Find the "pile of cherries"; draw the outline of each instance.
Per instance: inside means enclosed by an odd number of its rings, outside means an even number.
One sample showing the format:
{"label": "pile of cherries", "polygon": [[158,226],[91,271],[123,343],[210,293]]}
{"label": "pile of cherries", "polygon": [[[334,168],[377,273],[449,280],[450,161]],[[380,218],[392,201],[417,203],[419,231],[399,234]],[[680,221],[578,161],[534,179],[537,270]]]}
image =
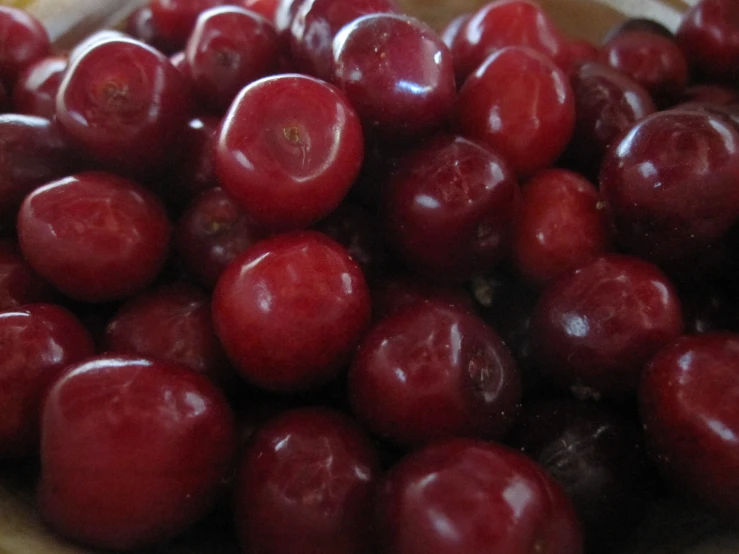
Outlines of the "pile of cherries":
{"label": "pile of cherries", "polygon": [[612,31],[601,46],[567,38],[531,0],[496,0],[449,23],[440,35],[387,0],[154,0],[131,15],[123,30],[104,30],[84,39],[69,52],[53,51],[45,27],[24,11],[0,6],[0,447],[5,466],[41,457],[38,504],[43,521],[65,538],[101,549],[136,550],[167,542],[209,514],[233,513],[233,534],[249,554],[572,554],[615,551],[638,525],[648,504],[672,489],[730,524],[739,524],[739,8],[737,0],[703,0],[688,11],[676,35],[651,20],[630,20]]}

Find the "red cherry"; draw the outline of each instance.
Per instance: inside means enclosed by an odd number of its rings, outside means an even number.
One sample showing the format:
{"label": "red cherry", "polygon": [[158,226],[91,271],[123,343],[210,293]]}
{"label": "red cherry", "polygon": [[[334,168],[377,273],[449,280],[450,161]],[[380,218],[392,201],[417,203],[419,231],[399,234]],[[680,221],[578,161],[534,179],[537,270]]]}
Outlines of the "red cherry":
{"label": "red cherry", "polygon": [[238,4],[247,9],[255,12],[266,18],[271,22],[274,23],[279,3],[279,0],[240,0]]}
{"label": "red cherry", "polygon": [[138,8],[131,13],[126,20],[125,25],[125,32],[132,37],[152,46],[163,53],[170,54],[177,50],[177,45],[171,43],[162,36],[154,21],[154,16],[153,11],[150,5],[145,5]]}
{"label": "red cherry", "polygon": [[329,381],[348,363],[370,320],[370,300],[369,291],[360,269],[344,248],[321,233],[307,231],[279,235],[259,242],[231,263],[220,278],[213,297],[213,313],[216,330],[230,358],[242,375],[257,386],[277,391],[298,391],[316,387]]}
{"label": "red cherry", "polygon": [[52,287],[38,275],[23,257],[16,242],[10,239],[0,239],[0,311],[17,308],[26,304],[51,301],[54,297],[54,292]]}
{"label": "red cherry", "polygon": [[151,0],[150,5],[153,23],[162,38],[176,49],[184,45],[193,29],[200,13],[208,9],[225,4],[226,0]]}
{"label": "red cherry", "polygon": [[50,56],[41,59],[30,65],[20,74],[13,89],[12,101],[15,112],[52,119],[56,116],[56,96],[68,64],[67,58],[62,56]]}
{"label": "red cherry", "polygon": [[29,304],[19,308],[0,312],[0,342],[3,346],[3,355],[0,361],[0,446],[0,459],[36,455],[39,443],[41,406],[46,390],[69,364],[77,362],[94,354],[93,341],[86,329],[71,313],[61,307],[49,304]]}
{"label": "red cherry", "polygon": [[140,291],[152,282],[163,265],[168,250],[170,227],[164,208],[154,195],[131,181],[107,173],[87,172],[53,182],[36,190],[27,197],[21,207],[18,219],[19,242],[24,255],[38,273],[63,293],[78,300],[97,302],[121,299]]}
{"label": "red cherry", "polygon": [[662,24],[652,19],[646,18],[629,18],[614,26],[606,35],[603,40],[604,44],[619,35],[632,32],[648,32],[659,35],[665,38],[674,40],[674,33]]}
{"label": "red cherry", "polygon": [[179,365],[135,357],[104,355],[70,366],[50,389],[43,410],[41,455],[42,469],[38,497],[42,519],[61,535],[94,547],[121,550],[135,550],[170,539],[206,514],[215,504],[231,474],[237,439],[234,417],[223,395],[207,378]]}
{"label": "red cherry", "polygon": [[376,525],[380,551],[395,554],[478,554],[482,552],[557,554],[583,554],[583,542],[580,528],[569,500],[561,489],[543,469],[521,454],[499,445],[478,441],[459,439],[436,444],[411,454],[395,466],[380,485],[376,505]]}
{"label": "red cherry", "polygon": [[707,103],[724,105],[739,104],[739,91],[731,87],[715,84],[700,84],[693,85],[684,90],[681,99],[681,103]]}
{"label": "red cherry", "polygon": [[48,55],[50,51],[50,38],[43,24],[29,13],[23,10],[7,6],[0,6],[0,36],[4,37],[0,45],[0,78],[5,86],[12,87],[19,73],[31,64]]}
{"label": "red cherry", "polygon": [[449,21],[440,34],[440,37],[446,46],[451,49],[458,36],[462,31],[467,22],[471,19],[472,15],[471,13],[463,13]]}
{"label": "red cherry", "polygon": [[280,554],[368,554],[372,551],[371,534],[372,493],[379,470],[377,454],[371,443],[356,423],[340,413],[319,408],[288,410],[259,428],[249,442],[242,457],[236,491],[236,524],[244,552]]}

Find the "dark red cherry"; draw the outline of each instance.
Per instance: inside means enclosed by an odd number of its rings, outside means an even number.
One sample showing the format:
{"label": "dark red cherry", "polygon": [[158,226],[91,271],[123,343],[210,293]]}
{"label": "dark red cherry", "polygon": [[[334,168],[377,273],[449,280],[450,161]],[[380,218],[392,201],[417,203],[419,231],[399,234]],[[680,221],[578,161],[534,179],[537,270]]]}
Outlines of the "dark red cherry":
{"label": "dark red cherry", "polygon": [[150,5],[145,5],[138,8],[131,13],[126,20],[125,25],[125,32],[132,37],[154,47],[163,53],[168,54],[173,54],[179,46],[167,40],[162,36],[154,21],[154,16],[153,11]]}
{"label": "dark red cherry", "polygon": [[430,28],[418,20],[400,14],[375,14],[362,17],[343,27],[333,41],[333,82],[344,91],[366,127],[381,135],[385,140],[402,141],[420,137],[443,125],[447,120],[456,95],[456,90],[451,56],[447,47]]}
{"label": "dark red cherry", "polygon": [[37,274],[24,258],[16,242],[10,239],[0,239],[0,311],[17,308],[26,304],[52,301],[55,296],[53,288]]}
{"label": "dark red cherry", "polygon": [[395,466],[380,483],[377,495],[375,525],[380,552],[396,554],[475,554],[491,552],[531,554],[583,554],[583,540],[581,530],[570,501],[557,483],[539,466],[522,454],[493,443],[461,439],[434,444],[409,455]]}
{"label": "dark red cherry", "polygon": [[274,24],[280,0],[240,0],[234,3],[259,14],[266,18]]}
{"label": "dark red cherry", "polygon": [[679,300],[673,286],[657,267],[639,258],[617,254],[608,254],[594,259],[558,280],[543,292],[534,311],[531,328],[533,349],[540,367],[545,368],[558,383],[569,385],[576,394],[579,389],[592,391],[595,396],[600,393],[617,394],[635,389],[644,366],[655,353],[682,333],[683,325]]}
{"label": "dark red cherry", "polygon": [[651,361],[645,370],[639,391],[642,419],[644,423],[648,446],[653,459],[663,475],[677,491],[715,512],[733,524],[739,521],[739,454],[736,447],[736,438],[739,433],[739,406],[735,400],[739,395],[739,336],[735,334],[722,334],[712,333],[690,337],[683,337],[661,350]]}
{"label": "dark red cherry", "polygon": [[29,304],[22,307],[0,312],[0,342],[3,348],[3,355],[0,359],[0,435],[0,459],[33,456],[37,454],[40,434],[40,417],[43,398],[48,388],[69,364],[78,362],[94,354],[94,345],[89,333],[74,315],[61,307],[49,304]]}
{"label": "dark red cherry", "polygon": [[469,13],[463,13],[451,20],[447,24],[441,32],[440,37],[447,47],[451,49],[457,37],[462,31],[464,27],[471,18],[473,14]]}
{"label": "dark red cherry", "polygon": [[369,554],[372,550],[372,498],[375,482],[379,474],[379,461],[374,447],[357,423],[340,413],[321,408],[291,409],[269,421],[255,432],[246,447],[240,463],[238,481],[235,491],[235,516],[237,531],[245,552],[280,554]]}
{"label": "dark red cherry", "polygon": [[225,4],[226,0],[151,0],[150,5],[153,23],[162,38],[177,49],[184,45],[193,29],[200,13],[208,9]]}
{"label": "dark red cherry", "polygon": [[168,251],[170,227],[166,212],[160,202],[151,192],[132,182],[120,177],[100,172],[87,172],[56,181],[37,189],[25,199],[19,213],[18,222],[19,243],[25,257],[38,273],[63,293],[78,300],[97,302],[121,299],[140,291],[152,282],[163,265]]}
{"label": "dark red cherry", "polygon": [[402,446],[417,446],[441,439],[460,436],[494,439],[504,435],[515,418],[521,397],[521,384],[515,363],[508,349],[495,332],[476,316],[443,303],[427,301],[415,303],[390,315],[376,324],[362,342],[349,371],[348,396],[353,412],[375,434]]}
{"label": "dark red cherry", "polygon": [[652,19],[646,18],[629,18],[611,28],[604,38],[602,43],[606,43],[617,36],[632,32],[648,32],[662,36],[662,37],[674,40],[674,33],[662,24]]}
{"label": "dark red cherry", "polygon": [[8,6],[0,6],[0,36],[4,37],[0,44],[0,79],[6,87],[12,87],[19,73],[32,63],[48,55],[50,51],[50,38],[43,24],[31,14],[23,10]]}
{"label": "dark red cherry", "polygon": [[12,98],[14,112],[52,119],[56,116],[56,96],[68,64],[68,59],[63,56],[50,56],[41,59],[30,65],[20,74],[13,89]]}
{"label": "dark red cherry", "polygon": [[263,388],[278,391],[302,391],[327,383],[348,364],[370,321],[370,295],[361,270],[344,248],[321,233],[306,231],[282,234],[260,241],[230,264],[219,279],[213,298],[213,312],[216,330],[231,360],[246,379]]}
{"label": "dark red cherry", "polygon": [[598,59],[598,48],[590,42],[586,40],[572,40],[567,43],[565,52],[566,54],[565,60],[560,66],[569,77],[582,65],[588,62],[594,61]]}
{"label": "dark red cherry", "polygon": [[718,104],[722,105],[739,104],[739,90],[731,87],[717,84],[698,84],[690,86],[684,90],[681,99],[681,103],[689,103],[693,102],[704,103]]}
{"label": "dark red cherry", "polygon": [[311,77],[294,74],[288,74],[260,80],[244,88],[232,105],[219,130],[214,150],[214,165],[220,186],[259,224],[277,230],[306,228],[327,215],[341,203],[358,173],[363,159],[363,141],[361,125],[356,113],[344,95],[332,85]]}

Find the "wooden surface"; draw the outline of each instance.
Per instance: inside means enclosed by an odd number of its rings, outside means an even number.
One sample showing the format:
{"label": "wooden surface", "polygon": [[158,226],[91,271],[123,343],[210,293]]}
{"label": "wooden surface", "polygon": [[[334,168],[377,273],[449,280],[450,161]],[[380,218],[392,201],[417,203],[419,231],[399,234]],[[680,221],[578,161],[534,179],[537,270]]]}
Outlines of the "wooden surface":
{"label": "wooden surface", "polygon": [[[724,529],[709,517],[696,513],[691,506],[674,501],[653,507],[648,520],[623,554],[739,554],[739,533]],[[0,466],[0,554],[90,554],[94,551],[70,544],[56,537],[45,528],[34,507],[33,491],[37,473],[35,468]],[[676,28],[681,12],[697,0],[540,0],[565,33],[597,42],[612,25],[623,19],[624,15],[650,17],[662,22],[672,29]],[[120,19],[125,12],[146,0],[30,0],[30,7],[31,11],[46,21],[53,38],[63,45],[68,45],[72,38]],[[227,512],[218,512],[176,542],[151,552],[152,554],[237,554],[238,550],[230,537]],[[399,0],[405,9],[439,29],[454,16],[473,10],[482,4],[481,0]],[[3,0],[0,4],[25,4],[28,0]]]}

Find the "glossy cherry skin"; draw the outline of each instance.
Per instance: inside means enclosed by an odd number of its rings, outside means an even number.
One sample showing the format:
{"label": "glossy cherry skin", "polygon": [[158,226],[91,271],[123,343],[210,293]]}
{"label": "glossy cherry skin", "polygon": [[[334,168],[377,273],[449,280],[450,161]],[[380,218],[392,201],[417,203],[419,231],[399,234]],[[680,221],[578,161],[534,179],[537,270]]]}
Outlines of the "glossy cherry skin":
{"label": "glossy cherry skin", "polygon": [[237,531],[245,554],[369,554],[371,550],[372,493],[379,474],[379,461],[374,447],[357,423],[341,413],[322,408],[305,408],[286,411],[259,428],[249,441],[240,462],[238,481],[235,490],[235,512]]}
{"label": "glossy cherry skin", "polygon": [[225,354],[215,333],[212,320],[210,297],[197,287],[181,282],[154,289],[150,289],[132,298],[124,304],[108,323],[105,333],[105,351],[113,353],[133,354],[177,363],[207,376],[218,384],[226,384],[231,373]]}
{"label": "glossy cherry skin", "polygon": [[143,289],[153,281],[164,263],[169,244],[170,226],[165,210],[159,201],[151,192],[126,179],[102,172],[87,172],[56,181],[37,189],[26,198],[19,212],[18,223],[19,242],[24,255],[34,269],[61,292],[75,299],[90,302],[110,301],[125,298]]}
{"label": "glossy cherry skin", "polygon": [[279,235],[259,242],[229,265],[220,278],[213,296],[213,314],[217,333],[233,363],[246,379],[261,387],[277,391],[297,391],[309,389],[328,382],[348,363],[370,321],[370,294],[361,270],[344,248],[321,233],[306,231]]}
{"label": "glossy cherry skin", "polygon": [[444,303],[427,301],[412,304],[377,323],[363,340],[349,372],[348,395],[353,412],[375,434],[403,446],[416,446],[442,439],[459,436],[486,438],[501,438],[515,418],[521,397],[521,384],[515,363],[509,351],[495,331],[474,315]]}
{"label": "glossy cherry skin", "polygon": [[34,116],[11,114],[1,114],[0,119],[0,183],[0,230],[4,235],[15,230],[18,210],[24,198],[36,188],[51,181],[65,176],[75,171],[77,163],[69,143],[61,133],[58,126],[47,119]]}
{"label": "glossy cherry skin", "polygon": [[674,40],[651,32],[641,32],[633,31],[617,35],[601,47],[599,55],[599,61],[629,76],[642,85],[660,105],[671,105],[688,83],[688,66],[686,58]]}
{"label": "glossy cherry skin", "polygon": [[563,152],[573,133],[575,121],[575,109],[574,94],[566,76],[549,58],[529,48],[509,47],[492,54],[466,81],[460,92],[455,109],[457,127],[462,134],[494,149],[507,160],[519,176],[525,177],[552,165]]}
{"label": "glossy cherry skin", "polygon": [[624,249],[670,268],[690,266],[712,254],[713,248],[739,219],[739,190],[735,185],[739,177],[739,129],[724,117],[706,111],[663,111],[640,121],[606,154],[600,176],[600,188],[616,232],[616,237]]}
{"label": "glossy cherry skin", "polygon": [[462,31],[464,27],[471,18],[473,14],[469,13],[463,13],[449,21],[440,34],[440,37],[447,47],[451,49],[457,37]]}
{"label": "glossy cherry skin", "polygon": [[571,504],[558,484],[539,466],[521,454],[500,445],[467,439],[456,439],[435,444],[411,454],[395,466],[380,483],[376,504],[376,523],[379,551],[388,554],[478,554],[482,552],[502,552],[513,554],[583,554],[582,534]]}
{"label": "glossy cherry skin", "polygon": [[125,24],[125,32],[132,37],[154,47],[158,50],[166,54],[171,54],[177,50],[178,45],[172,44],[163,37],[156,26],[152,9],[150,5],[143,5],[132,12],[127,18]]}
{"label": "glossy cherry skin", "polygon": [[401,255],[404,261],[413,268],[436,279],[446,278],[461,281],[492,268],[502,259],[507,247],[518,207],[519,189],[516,177],[506,160],[495,152],[460,136],[449,135],[438,138],[403,157],[387,188],[385,212],[389,240]]}
{"label": "glossy cherry skin", "polygon": [[361,124],[356,113],[344,95],[332,85],[307,76],[291,74],[262,79],[244,88],[232,105],[219,130],[214,150],[214,166],[220,185],[255,222],[273,230],[304,229],[327,215],[340,204],[359,172],[363,158],[364,146]]}
{"label": "glossy cherry skin", "polygon": [[511,250],[516,269],[532,286],[543,287],[568,271],[576,268],[590,259],[606,252],[610,244],[610,230],[599,192],[593,184],[579,174],[567,170],[552,169],[539,172],[522,187],[520,207],[514,228]]}
{"label": "glossy cherry skin", "polygon": [[51,45],[49,36],[43,24],[32,15],[23,10],[7,6],[0,6],[0,35],[3,39],[0,49],[0,79],[7,86],[12,87],[19,73],[29,65],[49,54]]}
{"label": "glossy cherry skin", "polygon": [[400,13],[400,9],[395,0],[313,0],[303,2],[293,18],[290,30],[290,51],[297,68],[303,72],[327,80],[331,79],[333,58],[333,40],[338,31],[344,26],[365,15],[377,13]]}
{"label": "glossy cherry skin", "polygon": [[739,454],[736,448],[736,437],[739,432],[739,409],[735,400],[739,394],[739,335],[726,333],[712,333],[693,337],[682,337],[659,352],[647,366],[639,389],[641,414],[651,455],[662,474],[676,490],[699,502],[733,524],[739,521]]}
{"label": "glossy cherry skin", "polygon": [[344,91],[362,119],[363,124],[387,140],[408,141],[433,131],[447,121],[456,93],[451,54],[446,46],[431,29],[418,20],[400,14],[375,14],[362,17],[343,27],[333,41],[333,82]]}
{"label": "glossy cherry skin", "polygon": [[13,89],[12,100],[14,112],[48,118],[53,119],[56,114],[56,96],[68,64],[67,58],[63,56],[47,56],[28,66],[19,76]]}
{"label": "glossy cherry skin", "polygon": [[196,93],[203,103],[220,113],[225,112],[242,88],[254,81],[277,71],[280,51],[280,44],[277,32],[272,23],[254,12],[235,6],[224,6],[205,11],[198,18],[196,25],[187,42],[185,50],[187,70]]}
{"label": "glossy cherry skin", "polygon": [[37,274],[24,258],[18,246],[17,242],[11,239],[0,239],[0,310],[5,310],[17,308],[26,304],[52,301],[56,295],[53,288]]}
{"label": "glossy cherry skin", "polygon": [[735,86],[739,86],[739,5],[732,0],[700,0],[683,17],[682,22],[676,33],[677,42],[687,57],[693,71],[702,78]]}
{"label": "glossy cherry skin", "polygon": [[472,15],[471,19],[464,25],[451,46],[458,81],[460,84],[482,64],[490,54],[510,46],[519,46],[531,48],[558,63],[566,58],[566,40],[541,7],[537,3],[527,0],[502,0],[486,4]]}
{"label": "glossy cherry skin", "polygon": [[532,322],[532,343],[539,365],[544,368],[559,382],[574,387],[586,387],[598,393],[617,394],[635,389],[644,366],[658,350],[675,339],[682,333],[683,325],[679,300],[673,286],[657,267],[639,258],[617,254],[608,254],[594,259],[557,281],[543,292],[534,311]]}
{"label": "glossy cherry skin", "polygon": [[121,550],[138,550],[173,537],[206,514],[214,505],[232,473],[237,441],[235,419],[224,396],[207,378],[179,365],[129,356],[101,355],[70,366],[50,389],[43,409],[41,455],[42,472],[38,493],[39,507],[42,519],[61,535],[94,547]]}
{"label": "glossy cherry skin", "polygon": [[3,355],[0,361],[0,400],[2,407],[0,411],[0,459],[37,455],[40,433],[40,420],[42,401],[47,389],[69,364],[78,362],[94,354],[94,345],[89,333],[74,315],[59,306],[48,304],[29,304],[22,307],[0,312],[0,342],[3,346]]}
{"label": "glossy cherry skin", "polygon": [[93,160],[112,169],[134,175],[145,174],[166,159],[179,133],[189,118],[190,104],[190,92],[182,75],[173,67],[168,58],[151,47],[133,39],[113,38],[98,41],[77,56],[73,56],[59,89],[56,108],[58,121],[71,140]]}
{"label": "glossy cherry skin", "polygon": [[614,26],[606,35],[603,40],[603,43],[607,43],[612,39],[622,34],[633,32],[648,32],[659,35],[665,38],[674,39],[674,33],[662,24],[654,20],[647,18],[630,18]]}
{"label": "glossy cherry skin", "polygon": [[563,488],[573,503],[584,529],[588,552],[610,551],[624,542],[642,519],[646,505],[648,488],[644,486],[646,463],[640,430],[635,424],[594,403],[581,402],[573,399],[554,399],[535,402],[525,407],[508,441],[544,467]]}
{"label": "glossy cherry skin", "polygon": [[257,13],[268,19],[269,21],[274,23],[279,2],[279,0],[238,0],[237,4],[247,9]]}
{"label": "glossy cherry skin", "polygon": [[184,45],[193,29],[199,14],[208,9],[228,3],[223,0],[152,0],[150,4],[153,22],[161,37],[176,48]]}
{"label": "glossy cherry skin", "polygon": [[176,250],[186,270],[190,274],[201,284],[209,288],[213,288],[226,267],[239,255],[243,253],[259,240],[266,237],[267,233],[240,210],[238,206],[219,188],[214,188],[205,192],[192,202],[180,218],[175,229],[174,241]]}

